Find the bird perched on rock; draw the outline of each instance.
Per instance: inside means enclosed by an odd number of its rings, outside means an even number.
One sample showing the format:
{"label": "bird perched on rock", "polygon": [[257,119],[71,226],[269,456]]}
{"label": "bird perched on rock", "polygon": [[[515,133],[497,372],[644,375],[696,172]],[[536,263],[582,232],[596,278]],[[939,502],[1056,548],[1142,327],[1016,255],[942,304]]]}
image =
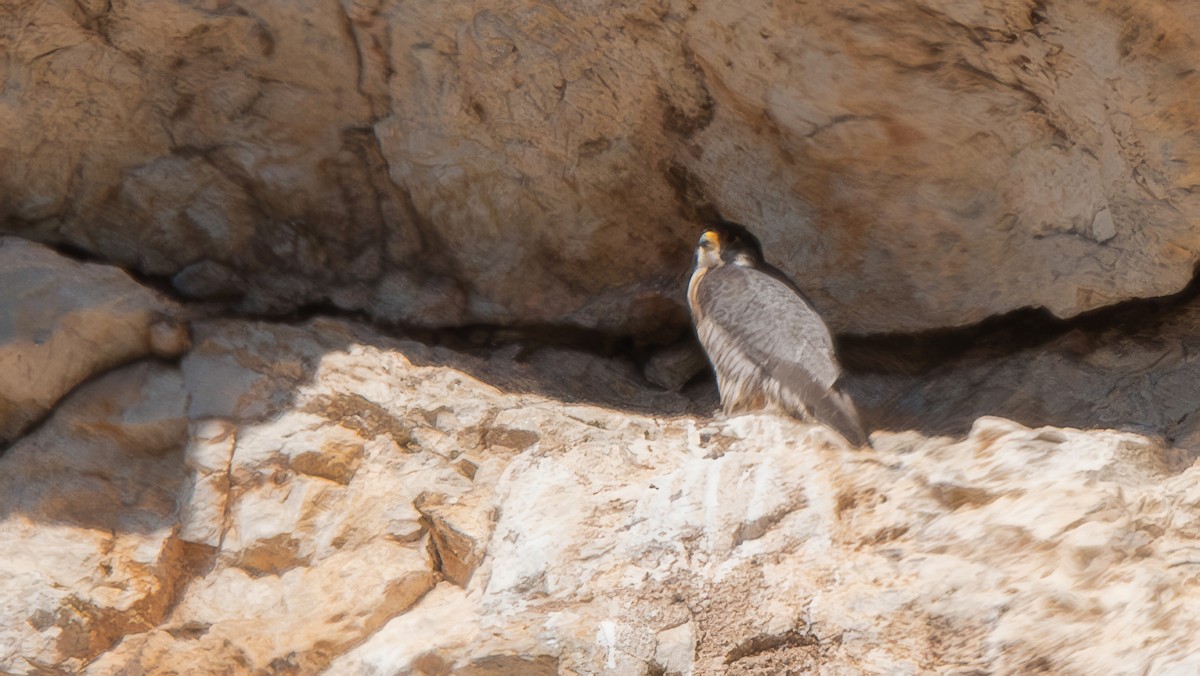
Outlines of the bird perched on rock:
{"label": "bird perched on rock", "polygon": [[698,337],[716,373],[722,407],[727,414],[742,409],[776,406],[794,417],[814,420],[832,427],[853,445],[862,446],[869,443],[852,400],[838,388],[841,371],[828,328],[798,288],[782,272],[766,262],[758,239],[740,224],[722,221],[704,230],[697,247],[695,267],[688,286],[688,302]]}

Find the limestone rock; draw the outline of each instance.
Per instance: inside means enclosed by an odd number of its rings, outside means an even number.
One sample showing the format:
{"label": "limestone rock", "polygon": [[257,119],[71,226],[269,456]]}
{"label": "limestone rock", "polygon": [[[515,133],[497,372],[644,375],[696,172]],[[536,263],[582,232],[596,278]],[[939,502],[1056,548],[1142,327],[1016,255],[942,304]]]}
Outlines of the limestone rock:
{"label": "limestone rock", "polygon": [[[197,322],[194,347],[176,367],[148,360],[115,370],[72,393],[45,423],[0,458],[0,531],[11,553],[0,560],[0,619],[0,651],[0,669],[20,674],[51,670],[92,673],[244,671],[377,674],[727,673],[774,674],[790,670],[847,673],[945,672],[1186,673],[1200,668],[1200,602],[1191,591],[1200,544],[1200,469],[1155,436],[1102,429],[1033,428],[997,417],[977,417],[965,438],[937,437],[916,430],[876,432],[874,450],[851,449],[831,430],[765,414],[716,419],[692,414],[639,412],[557,398],[554,372],[499,349],[489,358],[387,337],[357,324],[323,319],[292,325],[234,320]],[[1175,363],[1118,339],[1086,353],[1093,362],[1169,377]],[[577,353],[560,379],[601,374],[590,383],[614,398],[633,386],[599,366],[606,360]],[[657,392],[642,401],[670,405],[679,395]]]}
{"label": "limestone rock", "polygon": [[223,523],[228,505],[230,485],[230,465],[236,439],[236,427],[219,419],[201,421],[192,426],[183,455],[184,465],[189,470],[187,486],[181,493],[180,538],[185,541],[215,547],[219,546],[223,533]]}
{"label": "limestone rock", "polygon": [[699,344],[694,340],[689,339],[663,349],[651,356],[645,367],[645,376],[651,383],[669,390],[679,391],[698,373],[709,368],[709,363],[705,354]]}
{"label": "limestone rock", "polygon": [[273,313],[324,301],[413,326],[571,324],[616,333],[660,334],[667,343],[687,330],[681,290],[700,220],[716,210],[756,228],[772,260],[795,278],[836,331],[904,331],[966,324],[1016,308],[1039,305],[1063,317],[1131,298],[1164,295],[1184,287],[1198,258],[1195,130],[1200,81],[1193,71],[1200,17],[1172,0],[951,3],[939,0],[806,3],[651,0],[614,4],[529,0],[447,3],[315,0],[307,3],[87,3],[57,1],[9,4],[0,25],[0,230],[68,243],[149,274],[171,276],[180,291],[202,298],[239,298],[242,310]]}
{"label": "limestone rock", "polygon": [[[448,428],[469,412],[443,410],[440,420],[429,418],[433,400],[409,397],[388,375],[419,379],[402,356],[356,345],[356,327],[323,321],[318,329],[231,322],[199,323],[195,348],[180,365],[190,396],[191,437],[184,457],[190,477],[181,490],[183,539],[213,548],[211,570],[188,585],[168,619],[152,630],[130,637],[89,667],[96,674],[140,666],[205,671],[223,663],[239,663],[253,669],[316,671],[417,602],[454,568],[430,556],[439,550],[417,507],[435,493],[446,503],[467,503],[473,482],[460,468],[461,459],[412,449],[423,438],[418,428],[436,423]],[[447,512],[437,521],[474,533],[459,512]]]}
{"label": "limestone rock", "polygon": [[0,672],[21,674],[46,669],[75,672],[129,634],[146,631],[162,622],[203,554],[176,538],[174,511],[184,473],[179,454],[186,437],[186,395],[178,369],[141,363],[108,374],[71,395],[45,425],[7,450],[0,460],[0,537],[6,545],[0,564]]}
{"label": "limestone rock", "polygon": [[[483,560],[493,525],[493,515],[489,504],[470,504],[435,493],[422,493],[412,504],[423,517],[423,522],[429,533],[431,550],[436,560],[437,567],[445,578],[458,585],[466,587],[474,571]],[[474,495],[476,503],[484,500]]]}
{"label": "limestone rock", "polygon": [[1014,349],[1029,327],[1017,323],[1011,331],[978,340],[979,346],[963,354],[939,356],[937,366],[914,373],[865,371],[850,375],[846,382],[869,427],[888,430],[918,430],[927,435],[964,435],[980,416],[1003,416],[1033,428],[1048,425],[1089,429],[1118,429],[1166,440],[1172,447],[1162,461],[1179,471],[1200,457],[1200,414],[1200,392],[1192,385],[1200,379],[1199,337],[1200,303],[1194,300],[1126,311],[1097,327],[1058,329],[1035,345]]}
{"label": "limestone rock", "polygon": [[[532,658],[554,645],[562,668],[585,672],[778,673],[785,668],[888,671],[949,668],[1021,672],[1043,663],[1060,672],[1139,671],[1155,660],[1189,669],[1196,646],[1189,643],[1198,610],[1183,592],[1162,599],[1161,591],[1190,579],[1173,558],[1181,545],[1163,501],[1188,503],[1196,468],[1174,478],[1162,471],[1161,446],[1129,434],[1028,429],[1007,421],[984,418],[962,444],[886,434],[880,453],[851,451],[829,434],[775,418],[750,416],[706,428],[689,419],[670,424],[608,419],[602,411],[525,409],[566,437],[561,450],[531,450],[511,462],[498,487],[501,517],[486,559],[463,598],[448,590],[430,597],[334,664],[338,669],[377,674],[396,668],[396,659],[431,649],[439,664],[462,665],[504,650]],[[1141,616],[1171,618],[1156,639],[1125,623]],[[572,432],[565,419],[583,417],[599,424]],[[1117,600],[1109,592],[1119,578],[1125,590]],[[690,631],[703,636],[689,652]]]}
{"label": "limestone rock", "polygon": [[151,354],[175,358],[188,347],[187,328],[175,318],[174,306],[114,267],[75,262],[37,244],[13,238],[0,238],[0,375],[0,444],[10,441],[47,412],[65,394],[85,379],[123,363]]}

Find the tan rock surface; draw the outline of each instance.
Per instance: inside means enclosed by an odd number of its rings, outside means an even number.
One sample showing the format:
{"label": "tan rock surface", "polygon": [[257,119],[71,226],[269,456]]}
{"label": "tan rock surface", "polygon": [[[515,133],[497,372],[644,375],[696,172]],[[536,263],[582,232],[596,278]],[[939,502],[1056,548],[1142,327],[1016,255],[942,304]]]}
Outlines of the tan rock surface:
{"label": "tan rock surface", "polygon": [[19,2],[7,0],[0,15],[0,229],[68,243],[149,273],[172,276],[182,293],[205,298],[242,297],[241,309],[272,312],[319,301],[418,326],[565,323],[619,332],[674,332],[684,326],[680,289],[699,215],[712,207],[757,227],[772,257],[805,288],[836,329],[859,332],[910,330],[965,324],[1019,307],[1041,305],[1064,317],[1124,299],[1168,294],[1185,286],[1198,256],[1197,141],[1199,81],[1194,72],[1200,17],[1190,4],[1167,0],[821,2],[790,6],[767,2],[409,2]]}
{"label": "tan rock surface", "polygon": [[187,349],[187,329],[175,318],[177,307],[134,281],[125,273],[110,266],[77,263],[37,244],[9,237],[0,238],[0,359],[0,445],[10,441],[49,411],[62,396],[86,379],[116,366],[152,354],[167,357],[177,356]]}
{"label": "tan rock surface", "polygon": [[[963,441],[908,432],[878,432],[874,451],[851,450],[826,429],[759,414],[721,421],[689,415],[652,415],[522,393],[553,376],[501,350],[490,360],[381,336],[360,326],[318,319],[298,326],[232,321],[199,322],[194,347],[178,367],[141,363],[117,370],[72,394],[44,426],[0,457],[0,525],[12,555],[0,562],[0,669],[20,673],[53,668],[96,673],[262,671],[302,673],[779,673],[786,669],[849,673],[986,672],[1185,673],[1200,668],[1200,603],[1191,592],[1200,544],[1200,473],[1161,442],[1133,433],[1025,427],[999,418],[980,417]],[[599,374],[607,362],[579,355]]]}
{"label": "tan rock surface", "polygon": [[[970,439],[960,444],[891,437],[887,449],[868,455],[833,446],[823,432],[770,418],[748,417],[708,430],[689,420],[657,428],[656,443],[612,453],[616,440],[514,459],[499,489],[502,513],[474,595],[431,597],[333,665],[354,673],[387,673],[401,657],[426,646],[447,663],[462,664],[489,654],[554,654],[567,673],[655,673],[671,664],[682,673],[780,673],[788,669],[840,673],[905,673],[952,670],[1015,673],[1045,667],[1056,673],[1141,673],[1145,668],[1195,670],[1193,574],[1185,570],[1195,541],[1174,527],[1195,518],[1195,470],[1170,478],[1156,465],[1159,448],[1131,435],[1027,429],[999,419],[982,419]],[[462,616],[470,612],[478,629],[462,630]],[[445,605],[460,609],[443,616]]]}
{"label": "tan rock surface", "polygon": [[[912,373],[865,369],[849,378],[850,390],[869,424],[880,429],[900,430],[917,429],[927,435],[963,435],[980,416],[1001,416],[1031,427],[1050,426],[1123,430],[1165,439],[1173,448],[1169,462],[1181,470],[1200,456],[1200,393],[1195,386],[1200,379],[1200,301],[1193,292],[1191,298],[1131,307],[1069,326],[1049,326],[1041,320],[1018,322],[990,334],[951,342],[948,349],[928,348]],[[877,346],[875,356],[895,357]]]}
{"label": "tan rock surface", "polygon": [[125,634],[146,631],[160,624],[190,579],[190,570],[204,554],[176,538],[176,504],[184,473],[179,450],[187,437],[186,394],[178,369],[141,362],[107,375],[73,393],[43,426],[8,449],[0,459],[0,541],[4,541],[4,555],[0,557],[0,671],[7,673],[38,673],[39,668],[73,672],[113,646]]}

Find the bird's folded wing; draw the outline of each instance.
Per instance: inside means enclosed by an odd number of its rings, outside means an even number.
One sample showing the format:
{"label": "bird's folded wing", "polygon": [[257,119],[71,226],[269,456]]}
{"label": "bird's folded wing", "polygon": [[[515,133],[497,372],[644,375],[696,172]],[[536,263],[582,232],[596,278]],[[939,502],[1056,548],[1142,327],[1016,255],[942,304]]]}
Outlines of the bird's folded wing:
{"label": "bird's folded wing", "polygon": [[753,373],[757,379],[769,379],[786,405],[796,411],[807,409],[818,420],[832,427],[854,445],[868,444],[853,401],[836,387],[841,372],[835,356],[832,338],[822,319],[803,297],[786,283],[760,271],[726,264],[709,272],[698,290],[698,299],[703,309],[703,318],[697,326],[698,332],[719,373],[726,373],[737,384]]}
{"label": "bird's folded wing", "polygon": [[835,358],[832,339],[822,319],[803,297],[785,283],[763,272],[738,266],[726,265],[712,270],[707,274],[698,290],[698,300],[704,311],[704,320],[713,322],[735,342],[747,358],[760,365],[792,365],[807,372],[814,383],[823,388],[833,387],[841,374]]}

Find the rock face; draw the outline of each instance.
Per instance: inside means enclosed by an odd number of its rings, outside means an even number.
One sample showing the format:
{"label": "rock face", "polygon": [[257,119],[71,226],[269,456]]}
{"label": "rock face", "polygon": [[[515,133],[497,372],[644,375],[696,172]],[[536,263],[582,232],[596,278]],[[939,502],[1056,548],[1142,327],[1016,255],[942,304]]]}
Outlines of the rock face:
{"label": "rock face", "polygon": [[[0,229],[118,263],[210,303],[183,308],[108,266],[73,261],[23,239],[0,240],[0,673],[708,674],[847,673],[1194,673],[1200,671],[1200,411],[1199,300],[1105,329],[1086,324],[1006,352],[967,351],[923,371],[858,370],[847,383],[875,431],[872,449],[852,449],[823,427],[762,415],[715,419],[712,385],[692,380],[697,354],[686,344],[653,353],[643,366],[558,345],[514,344],[501,338],[582,326],[590,339],[644,347],[676,338],[686,324],[681,289],[697,224],[714,211],[755,226],[769,252],[841,331],[890,332],[959,325],[1028,305],[1067,317],[1117,301],[1174,292],[1191,277],[1197,249],[1198,10],[1170,0],[772,2],[349,2],[0,1]],[[425,329],[493,325],[424,335],[448,342],[434,346],[327,317],[289,323],[222,317],[226,305],[252,314],[331,306]]]}
{"label": "rock face", "polygon": [[7,546],[0,564],[0,655],[0,672],[30,673],[42,668],[74,672],[129,633],[147,631],[162,622],[185,584],[199,552],[176,536],[176,507],[185,475],[180,451],[187,437],[186,394],[178,369],[142,363],[121,369],[85,386],[68,398],[46,424],[11,447],[0,459],[0,534]]}
{"label": "rock face", "polygon": [[[1200,382],[1200,302],[1195,298],[1166,307],[1138,309],[1111,318],[1109,326],[1075,326],[1026,349],[991,351],[985,347],[951,358],[945,355],[939,365],[918,374],[859,372],[849,378],[849,388],[870,426],[881,429],[901,430],[916,429],[927,435],[965,435],[980,416],[1002,416],[1036,428],[1044,425],[1098,429],[1115,429],[1164,437],[1183,453],[1176,461],[1188,463],[1200,456],[1200,395],[1193,383]],[[995,341],[1001,344],[1010,337],[1000,334]]]}
{"label": "rock face", "polygon": [[[854,450],[826,428],[761,414],[718,420],[686,412],[705,403],[638,385],[636,373],[601,358],[554,348],[516,356],[507,348],[472,355],[381,335],[360,325],[320,318],[297,325],[214,319],[193,322],[193,345],[177,364],[150,358],[116,368],[69,393],[45,422],[0,457],[0,672],[191,673],[640,674],[913,673],[1190,673],[1200,669],[1200,601],[1193,592],[1200,549],[1200,470],[1193,451],[1130,432],[1027,427],[999,417],[977,417],[964,438],[930,436],[898,422],[874,435],[875,450]],[[1185,380],[1190,357],[1164,358],[1148,345],[1120,336],[1095,339],[1090,363],[1111,365],[1110,381],[1082,375],[1097,390],[1120,392],[1135,369],[1157,384]],[[1050,342],[1014,377],[1020,354],[991,375],[962,378],[978,390],[977,406],[1041,395],[1015,387],[1004,400],[986,393],[1013,380],[1063,376],[1044,367],[1066,348]],[[1149,426],[1171,424],[1149,415],[1157,400],[1129,398]],[[572,386],[627,408],[572,402]],[[1194,390],[1166,387],[1176,403],[1200,399]],[[1182,311],[1161,333],[1179,332],[1195,313]],[[74,275],[95,271],[60,261]]]}
{"label": "rock face", "polygon": [[108,266],[73,263],[39,245],[8,237],[0,238],[0,374],[0,445],[10,441],[43,415],[67,392],[89,377],[118,365],[153,354],[163,357],[175,357],[187,349],[187,333],[173,304],[138,284],[123,272]]}
{"label": "rock face", "polygon": [[968,323],[1015,308],[1041,305],[1064,317],[1125,299],[1166,294],[1185,286],[1197,257],[1196,141],[1200,80],[1194,72],[1200,16],[1183,2],[1119,0],[1044,2],[898,0],[883,3],[653,2],[275,2],[52,2],[7,2],[0,28],[0,229],[67,243],[150,274],[170,276],[180,292],[200,298],[240,298],[242,309],[260,313],[323,302],[416,326],[565,323],[621,333],[669,334],[685,325],[680,288],[699,219],[713,209],[757,227],[775,262],[795,277],[836,329],[857,332],[914,330]]}

